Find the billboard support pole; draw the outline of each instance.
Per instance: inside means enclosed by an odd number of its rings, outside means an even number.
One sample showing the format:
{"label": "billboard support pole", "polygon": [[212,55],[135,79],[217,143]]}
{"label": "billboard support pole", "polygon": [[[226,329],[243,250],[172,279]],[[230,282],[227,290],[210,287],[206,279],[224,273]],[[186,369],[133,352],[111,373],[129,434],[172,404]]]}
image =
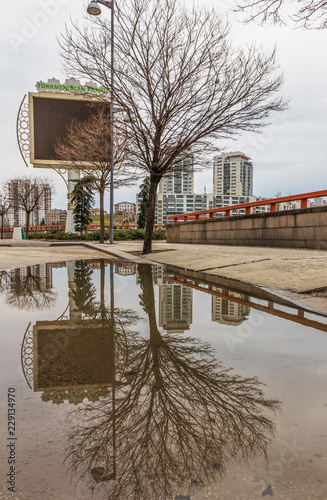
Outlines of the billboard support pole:
{"label": "billboard support pole", "polygon": [[71,202],[72,192],[75,186],[76,182],[76,181],[80,180],[80,171],[75,169],[68,169],[68,190],[67,197],[68,201],[67,210],[67,215],[65,232],[67,232],[76,233],[75,226],[73,218],[73,211],[75,207],[75,204]]}

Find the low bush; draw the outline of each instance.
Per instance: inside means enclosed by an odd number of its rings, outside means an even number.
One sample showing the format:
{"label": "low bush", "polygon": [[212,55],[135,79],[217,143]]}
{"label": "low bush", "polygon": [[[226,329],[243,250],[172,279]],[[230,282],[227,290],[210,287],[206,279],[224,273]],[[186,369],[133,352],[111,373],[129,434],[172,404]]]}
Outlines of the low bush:
{"label": "low bush", "polygon": [[[51,230],[53,231],[41,232],[31,232],[27,235],[27,239],[70,241],[98,241],[100,236],[98,231],[90,231],[84,234],[76,233],[67,233],[61,230]],[[118,230],[114,231],[114,240],[120,241],[125,240],[143,240],[144,238],[145,230],[140,228],[134,229]],[[153,233],[153,240],[162,240],[166,239],[166,232],[163,230],[155,230]],[[109,240],[110,236],[109,231],[105,231],[105,240]]]}

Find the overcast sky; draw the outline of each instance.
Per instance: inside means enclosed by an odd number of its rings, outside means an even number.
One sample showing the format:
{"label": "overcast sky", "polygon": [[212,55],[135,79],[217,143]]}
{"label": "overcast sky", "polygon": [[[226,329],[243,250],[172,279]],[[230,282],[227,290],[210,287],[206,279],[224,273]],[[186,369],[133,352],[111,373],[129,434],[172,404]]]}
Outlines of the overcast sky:
{"label": "overcast sky", "polygon": [[[290,99],[289,110],[272,117],[273,123],[262,130],[261,134],[244,134],[234,141],[219,145],[223,151],[242,151],[252,158],[254,166],[254,194],[269,197],[281,191],[283,195],[326,189],[327,125],[327,60],[326,55],[327,31],[305,31],[288,27],[259,27],[254,24],[245,26],[239,23],[235,14],[230,11],[228,15],[232,27],[231,36],[235,44],[243,46],[254,41],[270,51],[276,44],[279,61],[284,73],[285,81],[282,92],[285,97]],[[1,17],[1,118],[0,129],[2,160],[0,185],[10,177],[35,173],[53,177],[57,187],[52,206],[58,208],[66,208],[67,195],[64,183],[55,172],[26,168],[18,150],[16,135],[16,122],[18,109],[25,94],[35,91],[35,82],[54,77],[62,81],[66,78],[61,69],[57,40],[65,24],[72,17],[81,19],[86,3],[80,0],[12,0]],[[212,170],[195,174],[195,192],[202,192],[205,185],[208,192],[212,192]],[[134,201],[138,186],[132,189],[120,189],[115,192],[115,201]],[[233,1],[198,0],[200,4],[213,5],[225,16],[229,6],[233,6]],[[104,7],[102,15],[110,15]],[[109,206],[109,198],[107,194],[106,210]]]}

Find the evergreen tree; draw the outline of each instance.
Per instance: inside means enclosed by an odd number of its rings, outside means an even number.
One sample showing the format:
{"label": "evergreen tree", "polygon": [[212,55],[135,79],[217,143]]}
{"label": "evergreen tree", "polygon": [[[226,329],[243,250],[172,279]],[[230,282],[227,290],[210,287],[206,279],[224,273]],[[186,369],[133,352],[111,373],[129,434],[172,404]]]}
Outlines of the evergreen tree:
{"label": "evergreen tree", "polygon": [[146,177],[140,186],[141,190],[140,195],[142,199],[140,206],[140,209],[137,221],[138,226],[143,229],[145,228],[148,210],[149,199],[150,187],[150,177]]}
{"label": "evergreen tree", "polygon": [[91,223],[92,219],[90,214],[90,210],[94,202],[93,189],[92,182],[92,178],[88,177],[84,177],[79,181],[77,181],[74,188],[72,192],[72,196],[71,201],[75,203],[75,207],[73,211],[75,230],[80,232],[84,232],[86,225]]}
{"label": "evergreen tree", "polygon": [[79,311],[81,311],[89,316],[93,316],[96,308],[96,289],[92,280],[93,270],[88,268],[86,262],[82,260],[78,260],[75,264],[74,277],[74,282],[75,286],[72,292],[72,297]]}

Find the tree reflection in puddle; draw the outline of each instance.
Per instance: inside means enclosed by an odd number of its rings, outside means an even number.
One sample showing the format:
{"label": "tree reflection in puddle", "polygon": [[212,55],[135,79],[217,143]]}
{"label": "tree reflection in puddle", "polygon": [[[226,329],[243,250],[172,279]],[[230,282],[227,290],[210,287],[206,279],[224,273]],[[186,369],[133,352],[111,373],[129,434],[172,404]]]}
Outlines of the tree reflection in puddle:
{"label": "tree reflection in puddle", "polygon": [[[96,401],[80,405],[71,412],[72,426],[69,432],[66,459],[76,480],[85,478],[92,490],[111,499],[157,500],[174,498],[178,492],[191,494],[194,489],[205,487],[223,476],[227,464],[248,459],[260,453],[264,454],[274,434],[273,413],[280,409],[280,401],[265,398],[261,385],[256,378],[244,378],[225,368],[216,358],[210,345],[197,339],[174,333],[160,332],[157,326],[151,265],[137,265],[141,292],[139,299],[148,319],[148,338],[142,336],[132,329],[133,321],[131,314],[114,308],[113,272],[111,263],[111,303],[107,310],[103,297],[95,307],[87,277],[82,268],[76,269],[74,291],[76,308],[88,315],[85,326],[98,321],[111,339],[111,363],[112,381],[108,394]],[[85,292],[86,300],[82,299],[79,280]]]}
{"label": "tree reflection in puddle", "polygon": [[6,292],[6,301],[10,306],[25,310],[37,310],[51,309],[58,295],[52,289],[52,271],[50,265],[36,265],[13,269],[8,271],[0,271],[0,289]]}

